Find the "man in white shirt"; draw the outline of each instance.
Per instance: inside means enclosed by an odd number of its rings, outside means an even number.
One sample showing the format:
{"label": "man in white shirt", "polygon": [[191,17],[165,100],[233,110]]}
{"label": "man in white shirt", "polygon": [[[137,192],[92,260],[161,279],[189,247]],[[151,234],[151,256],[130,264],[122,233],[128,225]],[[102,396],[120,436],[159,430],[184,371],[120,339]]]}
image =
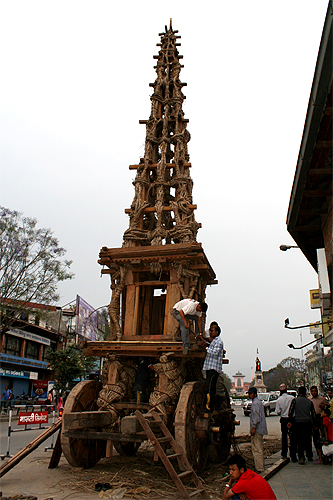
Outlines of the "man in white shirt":
{"label": "man in white shirt", "polygon": [[[287,458],[288,450],[288,429],[287,425],[289,421],[289,411],[291,403],[294,397],[287,393],[287,388],[284,383],[279,386],[280,396],[277,400],[276,404],[276,408],[275,410],[278,415],[280,415],[280,421],[282,437],[282,452],[281,454],[282,458]],[[292,459],[296,459],[296,457],[291,457]]]}
{"label": "man in white shirt", "polygon": [[206,312],[209,306],[204,302],[199,302],[192,299],[183,299],[175,304],[173,307],[172,312],[173,317],[177,320],[180,326],[181,336],[183,344],[183,354],[188,354],[190,347],[189,322],[188,320],[193,320],[198,327],[199,333],[202,336],[202,319],[201,321],[202,312]]}

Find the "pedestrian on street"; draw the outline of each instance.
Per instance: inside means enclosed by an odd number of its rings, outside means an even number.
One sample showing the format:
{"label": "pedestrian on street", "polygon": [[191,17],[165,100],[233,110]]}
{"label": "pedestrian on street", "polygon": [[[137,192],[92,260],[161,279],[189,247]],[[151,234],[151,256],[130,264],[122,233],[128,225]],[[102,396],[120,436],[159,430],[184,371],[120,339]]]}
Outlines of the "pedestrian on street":
{"label": "pedestrian on street", "polygon": [[13,394],[8,385],[6,385],[3,393],[0,397],[0,400],[3,396],[4,400],[4,413],[8,413],[7,412],[8,405],[10,405],[10,400],[14,398]]}
{"label": "pedestrian on street", "polygon": [[193,299],[184,299],[174,304],[172,311],[172,316],[178,321],[180,328],[181,336],[183,344],[183,354],[186,355],[189,353],[190,349],[189,320],[193,320],[199,331],[199,335],[203,336],[202,335],[203,331],[202,320],[201,321],[202,312],[206,312],[209,306],[204,302],[198,302]]}
{"label": "pedestrian on street", "polygon": [[203,366],[203,371],[205,371],[206,376],[204,389],[207,396],[207,400],[206,407],[208,411],[213,411],[215,402],[216,388],[217,379],[222,372],[223,363],[224,347],[223,341],[221,337],[221,329],[218,324],[210,328],[210,335],[212,340],[207,350],[206,357]]}
{"label": "pedestrian on street", "polygon": [[318,454],[318,458],[320,458],[319,448],[317,446],[318,443],[323,436],[324,431],[323,430],[322,420],[321,413],[323,408],[329,404],[328,400],[324,397],[319,395],[317,386],[311,386],[310,389],[311,397],[310,395],[309,400],[313,402],[315,413],[315,420],[313,424],[313,442]]}
{"label": "pedestrian on street", "polygon": [[296,448],[298,448],[298,461],[300,465],[305,465],[305,452],[309,462],[313,461],[313,457],[311,440],[312,426],[315,419],[315,410],[312,401],[306,397],[306,388],[302,385],[298,390],[298,396],[291,403],[289,413],[290,422],[288,424],[288,428],[292,430],[291,450],[290,451],[291,457],[293,462],[297,462],[296,453]]}
{"label": "pedestrian on street", "polygon": [[288,430],[289,416],[289,411],[291,403],[294,397],[287,393],[287,388],[284,383],[279,386],[280,396],[277,400],[276,404],[276,408],[275,410],[278,415],[280,415],[280,421],[282,437],[282,450],[281,454],[282,458],[287,458],[288,452],[288,436],[289,428]]}
{"label": "pedestrian on street", "polygon": [[227,464],[229,465],[230,479],[224,490],[222,500],[235,499],[271,500],[276,500],[276,497],[272,489],[266,480],[258,474],[247,468],[244,458],[240,454],[235,454],[228,459]]}
{"label": "pedestrian on street", "polygon": [[264,459],[263,444],[263,436],[268,434],[264,408],[262,403],[257,396],[257,390],[255,387],[251,387],[248,392],[249,397],[252,401],[250,419],[251,448],[255,463],[255,467],[258,472],[263,472],[265,469]]}

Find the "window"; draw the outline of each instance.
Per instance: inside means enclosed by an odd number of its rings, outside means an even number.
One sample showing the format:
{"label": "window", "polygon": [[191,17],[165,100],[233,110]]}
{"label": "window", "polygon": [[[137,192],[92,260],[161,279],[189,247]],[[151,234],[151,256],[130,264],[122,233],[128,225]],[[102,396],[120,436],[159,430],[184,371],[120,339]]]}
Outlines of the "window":
{"label": "window", "polygon": [[22,340],[20,338],[12,336],[13,335],[6,335],[6,338],[4,348],[4,353],[10,355],[16,356],[20,356],[20,352],[21,344]]}
{"label": "window", "polygon": [[39,345],[35,342],[34,342],[27,340],[26,343],[25,349],[25,353],[24,357],[31,359],[38,359]]}
{"label": "window", "polygon": [[48,353],[49,349],[55,350],[50,346],[44,345],[43,346],[42,357],[42,361],[47,361],[48,363],[49,359],[49,351]]}

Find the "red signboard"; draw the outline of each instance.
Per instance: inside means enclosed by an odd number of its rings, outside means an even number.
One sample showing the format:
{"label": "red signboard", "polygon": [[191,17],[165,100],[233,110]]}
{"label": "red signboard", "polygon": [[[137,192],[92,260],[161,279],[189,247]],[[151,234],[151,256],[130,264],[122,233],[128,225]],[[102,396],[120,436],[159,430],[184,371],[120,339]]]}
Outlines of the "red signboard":
{"label": "red signboard", "polygon": [[47,423],[48,421],[48,413],[46,410],[45,412],[41,411],[42,412],[19,412],[19,416],[18,425],[38,424]]}

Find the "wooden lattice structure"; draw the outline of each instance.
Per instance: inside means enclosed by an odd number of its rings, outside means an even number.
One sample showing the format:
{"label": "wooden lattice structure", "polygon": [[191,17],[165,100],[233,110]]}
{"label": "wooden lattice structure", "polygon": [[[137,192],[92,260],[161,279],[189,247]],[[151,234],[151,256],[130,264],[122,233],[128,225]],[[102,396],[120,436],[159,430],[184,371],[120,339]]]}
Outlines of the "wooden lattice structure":
{"label": "wooden lattice structure", "polygon": [[186,85],[179,80],[181,66],[178,49],[180,45],[178,31],[173,30],[170,21],[170,27],[160,34],[161,41],[155,68],[157,76],[155,82],[150,84],[154,91],[151,97],[151,113],[148,120],[140,120],[146,127],[145,154],[138,165],[130,165],[130,170],[137,170],[134,182],[135,194],[131,207],[125,211],[129,216],[129,228],[124,232],[122,248],[101,248],[99,262],[103,267],[102,273],[111,275],[112,296],[109,311],[111,322],[111,340],[134,340],[139,334],[149,340],[175,340],[178,325],[170,313],[174,304],[183,298],[193,298],[200,301],[205,300],[206,285],[216,283],[215,274],[206,257],[201,244],[196,241],[197,231],[201,225],[195,220],[192,196],[193,182],[191,178],[189,157],[187,145],[190,138],[182,106],[185,98],[181,88]]}

